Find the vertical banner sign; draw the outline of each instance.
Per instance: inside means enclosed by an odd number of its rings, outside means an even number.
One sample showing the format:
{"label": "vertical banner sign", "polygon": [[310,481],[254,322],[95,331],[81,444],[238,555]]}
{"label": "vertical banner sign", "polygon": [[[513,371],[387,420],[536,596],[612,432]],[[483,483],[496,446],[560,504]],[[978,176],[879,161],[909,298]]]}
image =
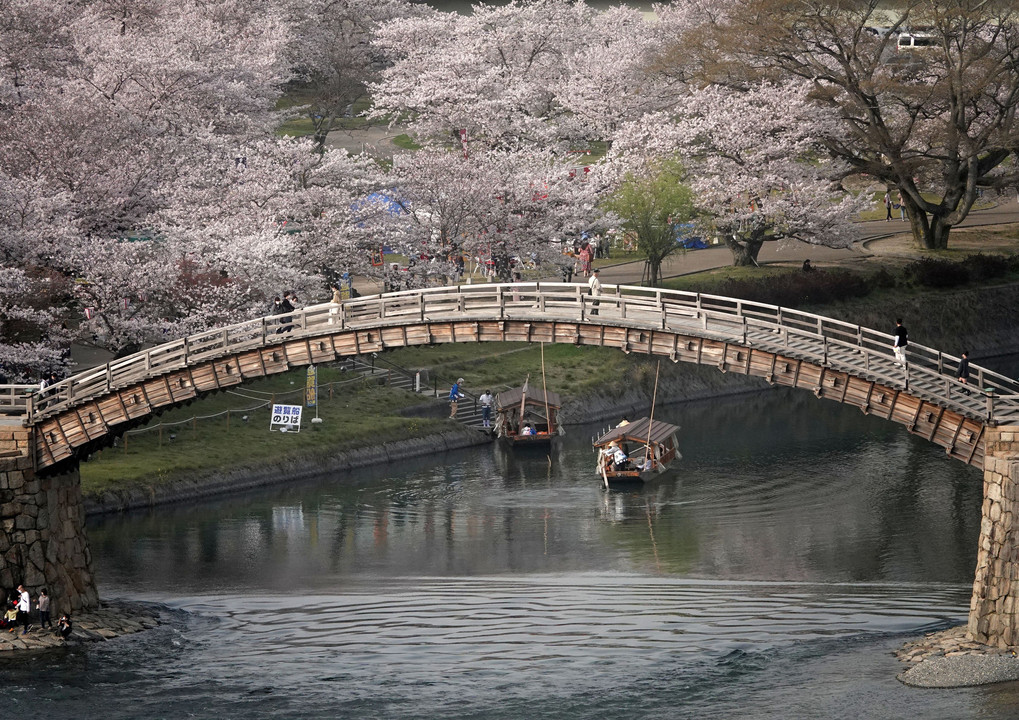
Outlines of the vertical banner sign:
{"label": "vertical banner sign", "polygon": [[317,406],[317,367],[313,365],[309,365],[307,372],[305,402],[305,406],[309,408]]}
{"label": "vertical banner sign", "polygon": [[298,405],[293,405],[273,404],[271,417],[270,432],[278,428],[283,432],[299,432],[301,423],[302,406]]}

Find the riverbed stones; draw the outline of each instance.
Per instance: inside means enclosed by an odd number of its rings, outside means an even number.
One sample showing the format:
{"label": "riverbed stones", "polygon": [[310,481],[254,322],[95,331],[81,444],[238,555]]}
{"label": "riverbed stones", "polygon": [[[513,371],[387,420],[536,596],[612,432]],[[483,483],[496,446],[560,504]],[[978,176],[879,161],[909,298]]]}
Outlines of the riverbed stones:
{"label": "riverbed stones", "polygon": [[[71,636],[66,641],[52,630],[35,627],[27,634],[23,635],[20,627],[13,632],[0,631],[0,654],[11,651],[42,650],[87,642],[102,642],[156,627],[160,624],[158,609],[150,605],[117,601],[72,615],[73,629]],[[54,615],[54,625],[59,616]]]}
{"label": "riverbed stones", "polygon": [[22,583],[35,599],[42,588],[46,587],[51,598],[54,617],[65,611],[76,612],[98,606],[98,597],[93,578],[90,553],[84,531],[85,515],[77,469],[57,475],[36,477],[32,456],[31,428],[17,426],[0,426],[0,523],[0,595],[12,591]]}

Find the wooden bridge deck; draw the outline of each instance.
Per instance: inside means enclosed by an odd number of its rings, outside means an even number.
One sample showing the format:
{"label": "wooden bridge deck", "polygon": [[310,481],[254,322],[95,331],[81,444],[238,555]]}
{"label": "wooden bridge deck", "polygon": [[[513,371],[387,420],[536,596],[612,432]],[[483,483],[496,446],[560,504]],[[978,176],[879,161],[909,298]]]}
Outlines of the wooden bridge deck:
{"label": "wooden bridge deck", "polygon": [[448,342],[537,341],[607,346],[761,377],[774,384],[802,388],[896,422],[946,449],[950,456],[982,467],[984,426],[1019,422],[1019,382],[972,364],[969,390],[954,379],[958,359],[922,345],[910,344],[906,367],[894,364],[890,335],[817,315],[730,298],[629,286],[607,286],[599,299],[592,298],[586,285],[555,283],[469,285],[398,292],[303,308],[285,316],[272,316],[231,325],[160,345],[72,376],[40,391],[33,386],[0,386],[0,412],[35,427],[37,469],[56,467],[108,442],[155,411],[240,382],[302,366],[395,347]]}

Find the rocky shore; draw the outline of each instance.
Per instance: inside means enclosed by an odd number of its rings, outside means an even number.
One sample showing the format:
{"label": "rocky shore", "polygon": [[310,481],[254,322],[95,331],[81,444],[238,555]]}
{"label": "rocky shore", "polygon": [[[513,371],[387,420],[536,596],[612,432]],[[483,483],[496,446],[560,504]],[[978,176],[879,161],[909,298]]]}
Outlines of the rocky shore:
{"label": "rocky shore", "polygon": [[922,638],[905,643],[895,655],[899,660],[909,664],[909,668],[898,675],[898,679],[906,685],[925,688],[952,688],[982,685],[1019,680],[1019,659],[1016,648],[998,648],[975,642],[967,638],[965,624],[945,630],[929,633]]}
{"label": "rocky shore", "polygon": [[101,642],[155,627],[160,624],[158,611],[154,607],[136,603],[116,601],[103,603],[101,607],[83,612],[72,617],[73,629],[69,638],[65,640],[50,629],[40,629],[37,624],[25,635],[19,626],[12,631],[0,631],[0,657],[4,652],[20,650],[42,650],[89,642]]}

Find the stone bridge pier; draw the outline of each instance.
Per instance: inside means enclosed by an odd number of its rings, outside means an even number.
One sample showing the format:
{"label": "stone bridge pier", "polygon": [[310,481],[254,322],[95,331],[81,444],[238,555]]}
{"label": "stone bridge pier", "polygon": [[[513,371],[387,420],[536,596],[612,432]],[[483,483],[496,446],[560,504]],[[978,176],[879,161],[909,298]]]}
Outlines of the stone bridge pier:
{"label": "stone bridge pier", "polygon": [[37,476],[33,454],[33,429],[14,425],[0,425],[0,569],[0,590],[8,594],[22,584],[33,596],[33,609],[39,589],[46,588],[52,600],[51,611],[57,618],[59,613],[97,607],[98,599],[84,524],[85,518],[78,468],[62,473]]}
{"label": "stone bridge pier", "polygon": [[984,465],[984,494],[978,554],[968,625],[968,634],[972,640],[1003,648],[1019,645],[1019,426],[986,427]]}

